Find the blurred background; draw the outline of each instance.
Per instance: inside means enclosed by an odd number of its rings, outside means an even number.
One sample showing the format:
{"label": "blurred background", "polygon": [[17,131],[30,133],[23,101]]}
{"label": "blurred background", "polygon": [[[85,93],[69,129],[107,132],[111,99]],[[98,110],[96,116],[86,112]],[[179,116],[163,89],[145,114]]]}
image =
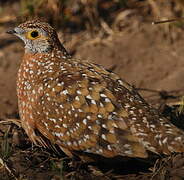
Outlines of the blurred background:
{"label": "blurred background", "polygon": [[[168,1],[164,0],[0,0],[0,120],[11,118],[19,118],[18,114],[16,90],[16,76],[24,50],[24,44],[17,38],[5,33],[8,30],[27,20],[36,18],[40,18],[48,22],[57,29],[58,34],[61,41],[72,56],[103,65],[106,68],[115,72],[121,77],[136,87],[145,99],[154,106],[157,107],[164,103],[180,100],[184,93],[184,20],[171,23],[152,25],[152,21],[165,20],[180,17],[184,17],[184,0],[172,0]],[[19,168],[20,162],[20,156],[16,156],[13,160]],[[6,154],[10,150],[4,149],[5,157],[11,157]],[[37,179],[47,178],[43,174]],[[29,175],[31,176],[35,173],[33,169]],[[3,148],[9,148],[3,144]]]}

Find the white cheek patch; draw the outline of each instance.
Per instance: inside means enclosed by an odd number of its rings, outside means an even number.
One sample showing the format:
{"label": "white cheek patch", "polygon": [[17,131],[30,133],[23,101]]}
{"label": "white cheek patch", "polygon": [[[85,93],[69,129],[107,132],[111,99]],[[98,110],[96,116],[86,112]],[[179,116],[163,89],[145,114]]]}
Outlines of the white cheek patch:
{"label": "white cheek patch", "polygon": [[16,36],[18,34],[19,35],[23,35],[25,32],[26,31],[21,28],[17,27],[14,28],[14,29],[16,33]]}
{"label": "white cheek patch", "polygon": [[15,34],[15,35],[25,42],[26,40],[25,36],[22,34]]}

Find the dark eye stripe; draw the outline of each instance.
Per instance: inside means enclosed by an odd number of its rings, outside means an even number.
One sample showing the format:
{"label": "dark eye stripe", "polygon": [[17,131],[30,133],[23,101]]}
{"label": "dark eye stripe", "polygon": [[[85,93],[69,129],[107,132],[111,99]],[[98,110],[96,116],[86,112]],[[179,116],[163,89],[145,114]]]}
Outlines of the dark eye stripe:
{"label": "dark eye stripe", "polygon": [[36,37],[38,36],[38,31],[32,31],[31,33],[31,37],[35,38]]}

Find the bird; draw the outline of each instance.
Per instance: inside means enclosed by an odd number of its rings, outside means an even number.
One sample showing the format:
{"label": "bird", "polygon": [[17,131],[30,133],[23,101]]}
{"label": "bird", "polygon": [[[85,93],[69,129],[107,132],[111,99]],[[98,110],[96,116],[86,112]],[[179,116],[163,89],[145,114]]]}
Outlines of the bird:
{"label": "bird", "polygon": [[19,112],[22,126],[30,139],[35,145],[46,146],[45,137],[52,144],[57,144],[67,156],[72,157],[79,152],[97,155],[107,158],[112,158],[118,156],[134,158],[147,158],[150,152],[158,155],[162,154],[169,155],[174,152],[184,152],[184,132],[175,126],[167,119],[160,114],[158,110],[147,103],[141,96],[136,89],[116,74],[107,70],[102,66],[88,61],[75,58],[69,54],[60,41],[55,29],[46,22],[36,19],[29,20],[6,32],[12,34],[23,40],[25,47],[25,51],[18,71],[17,80],[17,91]]}

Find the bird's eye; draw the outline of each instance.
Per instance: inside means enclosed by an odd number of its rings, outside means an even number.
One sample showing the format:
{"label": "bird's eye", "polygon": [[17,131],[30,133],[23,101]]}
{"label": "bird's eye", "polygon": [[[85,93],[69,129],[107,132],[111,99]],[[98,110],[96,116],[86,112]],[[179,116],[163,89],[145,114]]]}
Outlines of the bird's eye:
{"label": "bird's eye", "polygon": [[32,31],[30,35],[32,36],[30,37],[36,38],[38,35],[38,31]]}
{"label": "bird's eye", "polygon": [[33,40],[39,37],[40,37],[39,32],[36,30],[31,30],[33,31],[29,31],[27,34],[27,38]]}

